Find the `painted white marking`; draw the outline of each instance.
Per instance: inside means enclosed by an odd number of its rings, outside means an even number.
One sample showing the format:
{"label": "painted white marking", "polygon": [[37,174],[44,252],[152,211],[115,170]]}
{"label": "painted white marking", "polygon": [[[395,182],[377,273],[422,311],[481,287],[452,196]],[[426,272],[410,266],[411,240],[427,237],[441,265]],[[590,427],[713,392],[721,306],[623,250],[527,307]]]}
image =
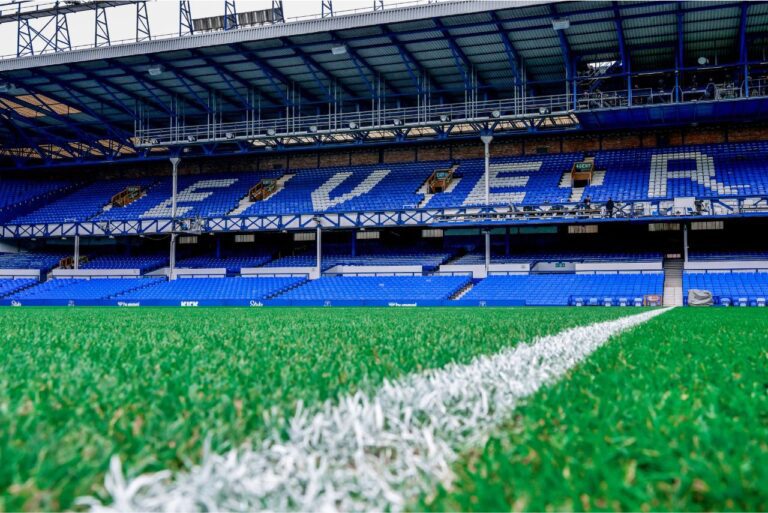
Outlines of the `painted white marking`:
{"label": "painted white marking", "polygon": [[[738,187],[729,187],[715,180],[716,172],[713,158],[700,152],[694,152],[683,154],[659,154],[651,156],[651,165],[648,197],[667,197],[668,180],[673,179],[687,178],[721,195],[727,195],[738,194]],[[696,164],[696,168],[691,170],[673,171],[668,170],[669,162],[675,160],[688,160],[693,159]]]}
{"label": "painted white marking", "polygon": [[352,191],[330,199],[330,193],[354,174],[351,172],[343,172],[337,173],[330,178],[322,185],[311,194],[311,198],[314,211],[323,211],[360,196],[369,192],[389,174],[391,170],[376,170],[371,173],[359,184]]}
{"label": "painted white marking", "polygon": [[[532,172],[540,170],[543,162],[536,162],[528,162],[504,164],[495,164],[489,165],[489,174],[490,192],[489,199],[491,204],[502,204],[521,203],[525,197],[525,191],[509,192],[492,192],[496,188],[521,188],[526,186],[531,176],[526,175],[510,176],[498,176],[509,173]],[[477,205],[485,202],[485,178],[483,173],[465,200],[462,205]]]}
{"label": "painted white marking", "polygon": [[[180,203],[198,203],[203,201],[215,193],[211,191],[197,192],[201,189],[226,188],[237,182],[239,179],[215,179],[213,180],[201,180],[188,187],[177,194],[177,215],[182,216],[193,209],[193,206],[184,206]],[[169,198],[139,216],[143,218],[168,217],[172,216],[172,198]]]}
{"label": "painted white marking", "polygon": [[200,465],[174,475],[169,470],[126,480],[117,457],[113,457],[105,485],[113,502],[106,507],[92,497],[78,501],[95,512],[162,511],[240,511],[261,510],[284,511],[401,511],[411,499],[430,493],[439,482],[449,486],[454,477],[451,468],[465,448],[481,445],[493,430],[507,420],[520,402],[543,386],[553,383],[614,336],[667,311],[659,309],[541,337],[530,344],[523,343],[491,356],[482,356],[465,365],[451,364],[444,368],[411,375],[395,382],[385,382],[374,397],[360,393],[340,399],[338,404],[327,402],[314,414],[299,405],[293,418],[275,422],[272,434],[255,449],[247,447],[220,455],[206,452]]}

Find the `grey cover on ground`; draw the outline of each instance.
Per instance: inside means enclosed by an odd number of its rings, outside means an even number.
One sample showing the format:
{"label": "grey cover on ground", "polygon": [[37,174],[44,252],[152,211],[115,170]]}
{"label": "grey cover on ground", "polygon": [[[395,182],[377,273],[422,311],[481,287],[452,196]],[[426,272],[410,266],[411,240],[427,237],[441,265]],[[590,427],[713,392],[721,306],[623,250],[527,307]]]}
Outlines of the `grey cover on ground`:
{"label": "grey cover on ground", "polygon": [[689,289],[688,294],[688,306],[711,306],[713,303],[713,296],[711,291],[693,289]]}

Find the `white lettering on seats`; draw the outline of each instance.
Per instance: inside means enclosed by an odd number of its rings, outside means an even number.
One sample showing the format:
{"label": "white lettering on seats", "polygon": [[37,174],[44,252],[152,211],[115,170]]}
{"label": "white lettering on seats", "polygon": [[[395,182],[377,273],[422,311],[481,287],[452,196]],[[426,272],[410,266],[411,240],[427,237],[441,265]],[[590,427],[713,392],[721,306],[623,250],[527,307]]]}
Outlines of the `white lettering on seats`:
{"label": "white lettering on seats", "polygon": [[[659,154],[651,156],[651,165],[648,192],[650,198],[667,197],[667,187],[669,179],[687,178],[721,195],[738,194],[737,188],[725,185],[715,180],[716,173],[713,158],[699,152],[680,154]],[[695,169],[669,171],[669,162],[676,160],[695,160]]]}
{"label": "white lettering on seats", "polygon": [[375,170],[351,191],[334,198],[330,198],[330,193],[353,175],[353,172],[344,172],[336,173],[323,184],[311,193],[312,204],[314,211],[323,211],[360,196],[369,192],[385,178],[390,172],[390,170]]}
{"label": "white lettering on seats", "polygon": [[[543,163],[541,160],[534,162],[529,162],[502,164],[494,164],[489,166],[489,175],[490,191],[489,200],[491,204],[500,204],[521,203],[525,197],[525,191],[507,192],[493,192],[494,189],[505,188],[521,188],[526,186],[531,176],[525,175],[502,176],[510,173],[533,172],[540,170]],[[464,200],[463,205],[476,205],[483,204],[485,200],[485,177],[482,175],[468,196]]]}
{"label": "white lettering on seats", "polygon": [[[177,194],[177,216],[182,216],[193,209],[193,206],[182,206],[181,203],[198,203],[203,201],[215,193],[212,191],[196,192],[201,189],[226,188],[239,181],[236,179],[215,179],[213,180],[201,180],[188,187]],[[143,218],[159,218],[172,216],[172,198],[169,198],[139,216]]]}

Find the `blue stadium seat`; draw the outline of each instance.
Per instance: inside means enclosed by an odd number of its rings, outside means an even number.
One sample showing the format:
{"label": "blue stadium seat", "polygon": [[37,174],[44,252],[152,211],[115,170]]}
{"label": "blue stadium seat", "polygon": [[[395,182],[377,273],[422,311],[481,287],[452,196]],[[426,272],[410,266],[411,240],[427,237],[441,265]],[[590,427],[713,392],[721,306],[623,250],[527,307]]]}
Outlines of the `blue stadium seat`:
{"label": "blue stadium seat", "polygon": [[492,275],[480,281],[460,299],[470,301],[522,301],[527,305],[552,306],[566,306],[570,304],[577,304],[579,299],[582,304],[604,305],[607,298],[613,304],[620,304],[623,299],[633,304],[635,298],[650,294],[660,295],[663,290],[664,273],[629,274],[553,274],[531,275]]}
{"label": "blue stadium seat", "polygon": [[302,283],[305,278],[283,277],[270,278],[254,277],[234,277],[232,278],[183,278],[171,281],[161,281],[152,286],[120,294],[116,298],[132,301],[142,300],[261,300]]}
{"label": "blue stadium seat", "polygon": [[358,277],[336,276],[334,277],[323,277],[314,281],[310,281],[279,296],[279,299],[302,301],[395,301],[399,302],[447,299],[469,283],[470,279],[465,276],[370,276]]}
{"label": "blue stadium seat", "polygon": [[726,305],[737,304],[744,302],[746,306],[764,306],[768,295],[768,273],[764,272],[721,271],[723,272],[686,271],[683,275],[683,283],[684,297],[687,302],[688,290],[694,289],[710,291],[716,304]]}

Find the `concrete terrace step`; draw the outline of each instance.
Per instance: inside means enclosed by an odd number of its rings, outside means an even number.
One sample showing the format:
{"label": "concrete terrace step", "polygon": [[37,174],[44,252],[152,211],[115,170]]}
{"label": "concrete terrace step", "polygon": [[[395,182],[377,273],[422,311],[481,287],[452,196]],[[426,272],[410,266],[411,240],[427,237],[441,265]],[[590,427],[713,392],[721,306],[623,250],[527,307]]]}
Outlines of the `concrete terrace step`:
{"label": "concrete terrace step", "polygon": [[682,278],[684,265],[682,259],[673,258],[664,260],[663,266],[665,274],[664,285],[664,295],[663,302],[664,306],[683,306],[683,293]]}

